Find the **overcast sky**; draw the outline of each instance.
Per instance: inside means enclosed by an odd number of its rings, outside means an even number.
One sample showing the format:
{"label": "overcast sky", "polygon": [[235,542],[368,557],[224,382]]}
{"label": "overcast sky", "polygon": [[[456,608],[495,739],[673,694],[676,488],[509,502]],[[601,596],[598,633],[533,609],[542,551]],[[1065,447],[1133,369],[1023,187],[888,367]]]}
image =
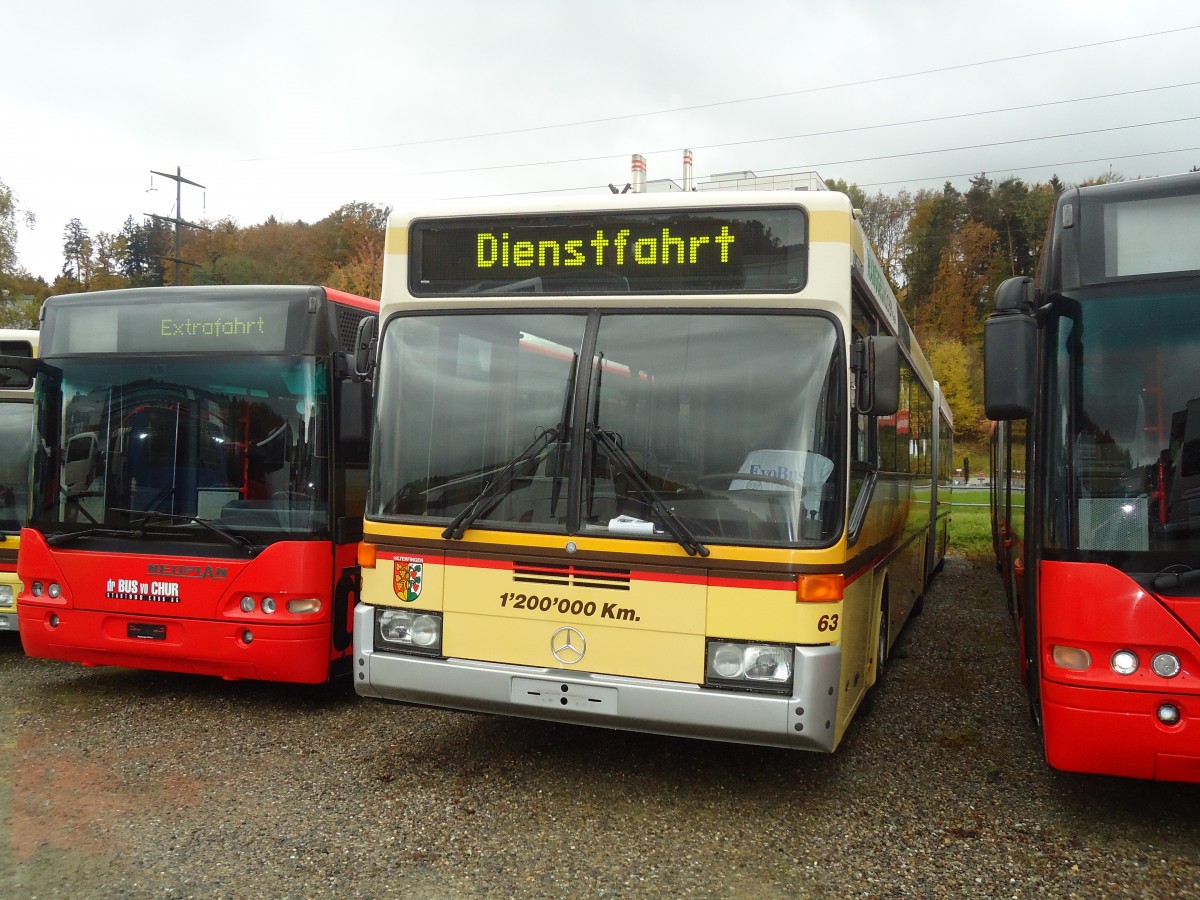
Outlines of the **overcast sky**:
{"label": "overcast sky", "polygon": [[450,198],[578,189],[581,197],[629,181],[631,153],[646,154],[650,178],[681,178],[683,148],[694,149],[696,177],[736,170],[773,174],[812,169],[884,193],[966,184],[970,173],[1073,182],[1112,170],[1127,176],[1172,174],[1200,164],[1200,11],[1178,0],[841,0],[825,3],[790,0],[430,0],[424,4],[399,0],[207,0],[203,3],[41,0],[6,4],[1,18],[5,66],[0,98],[0,178],[38,222],[18,235],[21,265],[50,281],[62,270],[63,228],[75,217],[92,233],[119,231],[128,215],[174,215],[175,183],[150,172],[176,172],[204,186],[182,188],[182,215],[192,221],[231,218],[244,227],[275,218],[314,222],[349,201],[402,207],[410,198]]}

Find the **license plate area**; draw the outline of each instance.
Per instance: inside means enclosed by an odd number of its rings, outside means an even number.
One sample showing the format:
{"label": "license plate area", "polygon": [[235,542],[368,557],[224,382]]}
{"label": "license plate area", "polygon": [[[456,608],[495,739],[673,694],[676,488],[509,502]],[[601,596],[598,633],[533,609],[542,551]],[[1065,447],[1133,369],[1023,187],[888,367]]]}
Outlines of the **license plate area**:
{"label": "license plate area", "polygon": [[141,640],[164,641],[167,635],[167,628],[165,624],[136,623],[131,622],[127,624],[127,636],[132,639]]}
{"label": "license plate area", "polygon": [[514,677],[511,686],[511,700],[514,704],[576,710],[593,714],[618,715],[618,688],[573,683],[549,679]]}

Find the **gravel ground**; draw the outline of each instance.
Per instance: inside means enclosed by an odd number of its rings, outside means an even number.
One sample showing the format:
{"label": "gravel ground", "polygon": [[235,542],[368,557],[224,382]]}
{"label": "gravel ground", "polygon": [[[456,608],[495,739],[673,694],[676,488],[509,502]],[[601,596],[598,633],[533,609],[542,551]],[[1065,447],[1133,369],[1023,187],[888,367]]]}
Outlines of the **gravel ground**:
{"label": "gravel ground", "polygon": [[0,635],[0,725],[6,765],[0,796],[0,896],[132,898],[581,897],[1200,897],[1200,787],[1059,775],[1046,769],[1016,678],[1015,653],[995,570],[952,557],[934,583],[923,613],[903,635],[871,714],[860,718],[834,756],[823,756],[388,705],[355,698],[348,684],[312,689],[64,665],[25,659],[14,636]]}

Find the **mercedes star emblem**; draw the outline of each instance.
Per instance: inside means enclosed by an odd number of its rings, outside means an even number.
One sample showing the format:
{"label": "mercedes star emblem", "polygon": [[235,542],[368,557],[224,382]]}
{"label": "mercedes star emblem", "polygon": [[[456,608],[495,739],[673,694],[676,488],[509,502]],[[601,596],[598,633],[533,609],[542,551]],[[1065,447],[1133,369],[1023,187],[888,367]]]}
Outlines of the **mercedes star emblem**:
{"label": "mercedes star emblem", "polygon": [[564,626],[555,631],[551,638],[551,652],[557,660],[565,665],[574,665],[582,660],[586,651],[586,641],[582,633],[574,627]]}

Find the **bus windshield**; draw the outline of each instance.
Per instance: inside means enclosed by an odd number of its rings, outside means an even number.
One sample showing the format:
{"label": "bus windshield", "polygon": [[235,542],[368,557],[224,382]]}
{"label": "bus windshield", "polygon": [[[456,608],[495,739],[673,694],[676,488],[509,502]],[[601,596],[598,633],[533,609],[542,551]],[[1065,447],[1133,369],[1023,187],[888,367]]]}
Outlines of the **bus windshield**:
{"label": "bus windshield", "polygon": [[18,533],[26,518],[28,502],[29,467],[32,450],[33,403],[28,402],[0,402],[0,447],[3,451],[0,455],[0,533],[13,534]]}
{"label": "bus windshield", "polygon": [[1200,550],[1200,325],[1194,313],[1200,301],[1198,294],[1165,288],[1131,294],[1124,289],[1076,301],[1056,301],[1064,314],[1053,320],[1048,437],[1051,471],[1067,471],[1068,497],[1051,508],[1047,523],[1049,547],[1092,554],[1132,572],[1156,571]]}
{"label": "bus windshield", "polygon": [[320,537],[328,534],[328,455],[324,440],[329,375],[318,359],[232,355],[216,359],[200,357],[72,357],[47,360],[55,377],[39,380],[39,439],[47,450],[37,463],[51,468],[38,482],[57,485],[57,491],[48,491],[34,511],[34,525],[51,535],[153,529],[165,533],[186,533],[190,539],[216,539],[222,533],[250,533],[255,544],[285,537]]}
{"label": "bus windshield", "polygon": [[738,542],[785,546],[830,544],[841,527],[844,474],[836,469],[846,424],[837,404],[842,391],[838,331],[833,320],[814,314],[642,313],[592,311],[536,314],[484,313],[403,316],[390,321],[382,338],[370,514],[380,519],[448,522],[447,537],[461,537],[461,522],[508,529],[648,537],[693,545]]}

